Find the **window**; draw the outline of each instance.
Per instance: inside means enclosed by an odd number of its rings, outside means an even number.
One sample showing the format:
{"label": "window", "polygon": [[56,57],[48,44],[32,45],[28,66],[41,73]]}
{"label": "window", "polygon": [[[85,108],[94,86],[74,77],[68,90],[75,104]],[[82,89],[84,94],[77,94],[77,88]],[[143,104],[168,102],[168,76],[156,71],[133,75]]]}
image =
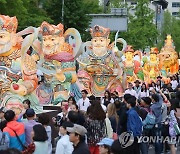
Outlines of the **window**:
{"label": "window", "polygon": [[179,12],[172,12],[173,17],[174,16],[178,16],[179,14]]}
{"label": "window", "polygon": [[172,7],[180,7],[180,2],[172,2]]}

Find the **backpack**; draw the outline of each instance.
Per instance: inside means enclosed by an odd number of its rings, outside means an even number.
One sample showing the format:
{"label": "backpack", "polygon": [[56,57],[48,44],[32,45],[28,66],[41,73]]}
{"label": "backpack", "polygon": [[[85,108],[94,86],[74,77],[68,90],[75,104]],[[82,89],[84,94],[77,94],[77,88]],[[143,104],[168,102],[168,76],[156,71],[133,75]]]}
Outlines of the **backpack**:
{"label": "backpack", "polygon": [[2,137],[0,141],[0,150],[4,150],[8,149],[8,143],[6,141],[6,136],[3,132],[2,134]]}
{"label": "backpack", "polygon": [[146,109],[145,109],[148,113],[146,117],[142,122],[143,123],[143,127],[146,129],[152,129],[154,127],[156,119],[155,115],[151,112],[153,111],[151,109],[150,112]]}

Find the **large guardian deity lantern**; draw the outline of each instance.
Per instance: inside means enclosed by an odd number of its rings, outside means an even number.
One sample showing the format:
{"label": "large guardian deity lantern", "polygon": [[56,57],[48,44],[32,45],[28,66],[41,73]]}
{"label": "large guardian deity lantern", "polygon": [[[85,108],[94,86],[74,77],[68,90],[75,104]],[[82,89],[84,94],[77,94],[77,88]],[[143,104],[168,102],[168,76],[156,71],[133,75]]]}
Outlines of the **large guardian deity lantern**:
{"label": "large guardian deity lantern", "polygon": [[3,105],[10,109],[11,108],[15,110],[17,114],[23,109],[22,101],[18,97],[14,97],[14,95],[10,92],[11,86],[13,82],[17,82],[21,77],[21,56],[20,52],[22,40],[22,37],[17,35],[16,32],[18,24],[16,17],[11,17],[3,15],[0,15],[0,95],[2,104],[0,105]]}
{"label": "large guardian deity lantern", "polygon": [[80,66],[80,70],[78,72],[78,77],[80,84],[81,89],[85,89],[88,90],[89,94],[93,94],[96,96],[101,96],[104,94],[105,90],[109,90],[112,92],[116,90],[120,93],[122,93],[121,77],[122,77],[122,64],[121,66],[122,59],[121,61],[122,52],[117,49],[116,42],[124,43],[123,44],[123,50],[126,46],[126,42],[123,39],[119,38],[120,39],[116,38],[116,41],[111,44],[110,45],[109,33],[110,35],[110,30],[109,28],[105,28],[97,25],[90,29],[90,33],[92,37],[91,41],[86,42],[81,46],[83,46],[83,50],[82,54],[78,57],[78,61]]}

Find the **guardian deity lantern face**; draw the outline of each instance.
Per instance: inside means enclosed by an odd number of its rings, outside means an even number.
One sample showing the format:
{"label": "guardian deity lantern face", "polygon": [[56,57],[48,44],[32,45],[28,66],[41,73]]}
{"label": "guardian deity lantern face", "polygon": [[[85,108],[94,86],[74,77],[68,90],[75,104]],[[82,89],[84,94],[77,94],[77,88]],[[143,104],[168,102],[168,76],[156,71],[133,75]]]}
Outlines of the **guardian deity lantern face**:
{"label": "guardian deity lantern face", "polygon": [[57,26],[53,25],[48,24],[50,23],[44,22],[41,25],[40,30],[40,34],[41,32],[43,40],[42,43],[42,48],[45,55],[49,55],[57,53],[57,52],[62,51],[60,50],[62,46],[65,42],[65,38],[63,37],[64,27],[62,24],[58,24]]}
{"label": "guardian deity lantern face", "polygon": [[150,61],[153,62],[157,62],[157,59],[158,49],[154,47],[155,48],[151,48],[150,55]]}
{"label": "guardian deity lantern face", "polygon": [[131,48],[133,47],[128,45],[125,51],[125,57],[127,61],[132,61],[134,56],[134,50]]}
{"label": "guardian deity lantern face", "polygon": [[105,28],[97,25],[92,29],[90,29],[90,31],[92,38],[91,40],[93,53],[98,57],[104,56],[107,53],[109,44],[110,43],[110,39],[108,39],[110,31],[110,29],[109,28]]}
{"label": "guardian deity lantern face", "polygon": [[16,34],[15,34],[16,32],[18,23],[16,17],[12,17],[1,15],[0,16],[0,54],[3,54],[9,51],[12,47],[16,45],[17,40],[16,39]]}

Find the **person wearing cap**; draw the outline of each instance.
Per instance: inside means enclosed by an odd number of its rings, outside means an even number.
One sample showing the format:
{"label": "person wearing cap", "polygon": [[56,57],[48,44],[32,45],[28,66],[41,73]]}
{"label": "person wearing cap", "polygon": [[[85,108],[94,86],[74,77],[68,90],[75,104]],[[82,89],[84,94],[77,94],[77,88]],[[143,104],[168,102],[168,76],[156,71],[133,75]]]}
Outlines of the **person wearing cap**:
{"label": "person wearing cap", "polygon": [[80,125],[74,124],[74,127],[67,127],[67,131],[70,133],[70,137],[69,138],[72,143],[73,143],[74,149],[72,153],[73,154],[90,154],[89,148],[88,147],[86,143],[85,142],[85,135],[87,132],[87,130],[85,129],[86,128]]}
{"label": "person wearing cap", "polygon": [[69,122],[64,122],[63,122],[61,127],[60,125],[59,132],[61,137],[58,141],[57,143],[56,150],[55,154],[72,154],[73,150],[74,149],[72,144],[69,139],[69,135],[66,133],[68,133],[67,131],[67,127],[72,127],[74,126],[73,123]]}
{"label": "person wearing cap", "polygon": [[113,144],[114,140],[109,138],[104,138],[98,143],[96,144],[99,145],[99,154],[111,154],[111,145]]}
{"label": "person wearing cap", "polygon": [[31,133],[34,125],[40,124],[38,123],[34,120],[36,117],[35,111],[31,108],[30,108],[26,110],[25,114],[27,118],[28,121],[26,122],[24,122],[25,128],[25,133],[26,141],[26,145],[27,147],[30,143],[31,145],[32,140],[31,135]]}

